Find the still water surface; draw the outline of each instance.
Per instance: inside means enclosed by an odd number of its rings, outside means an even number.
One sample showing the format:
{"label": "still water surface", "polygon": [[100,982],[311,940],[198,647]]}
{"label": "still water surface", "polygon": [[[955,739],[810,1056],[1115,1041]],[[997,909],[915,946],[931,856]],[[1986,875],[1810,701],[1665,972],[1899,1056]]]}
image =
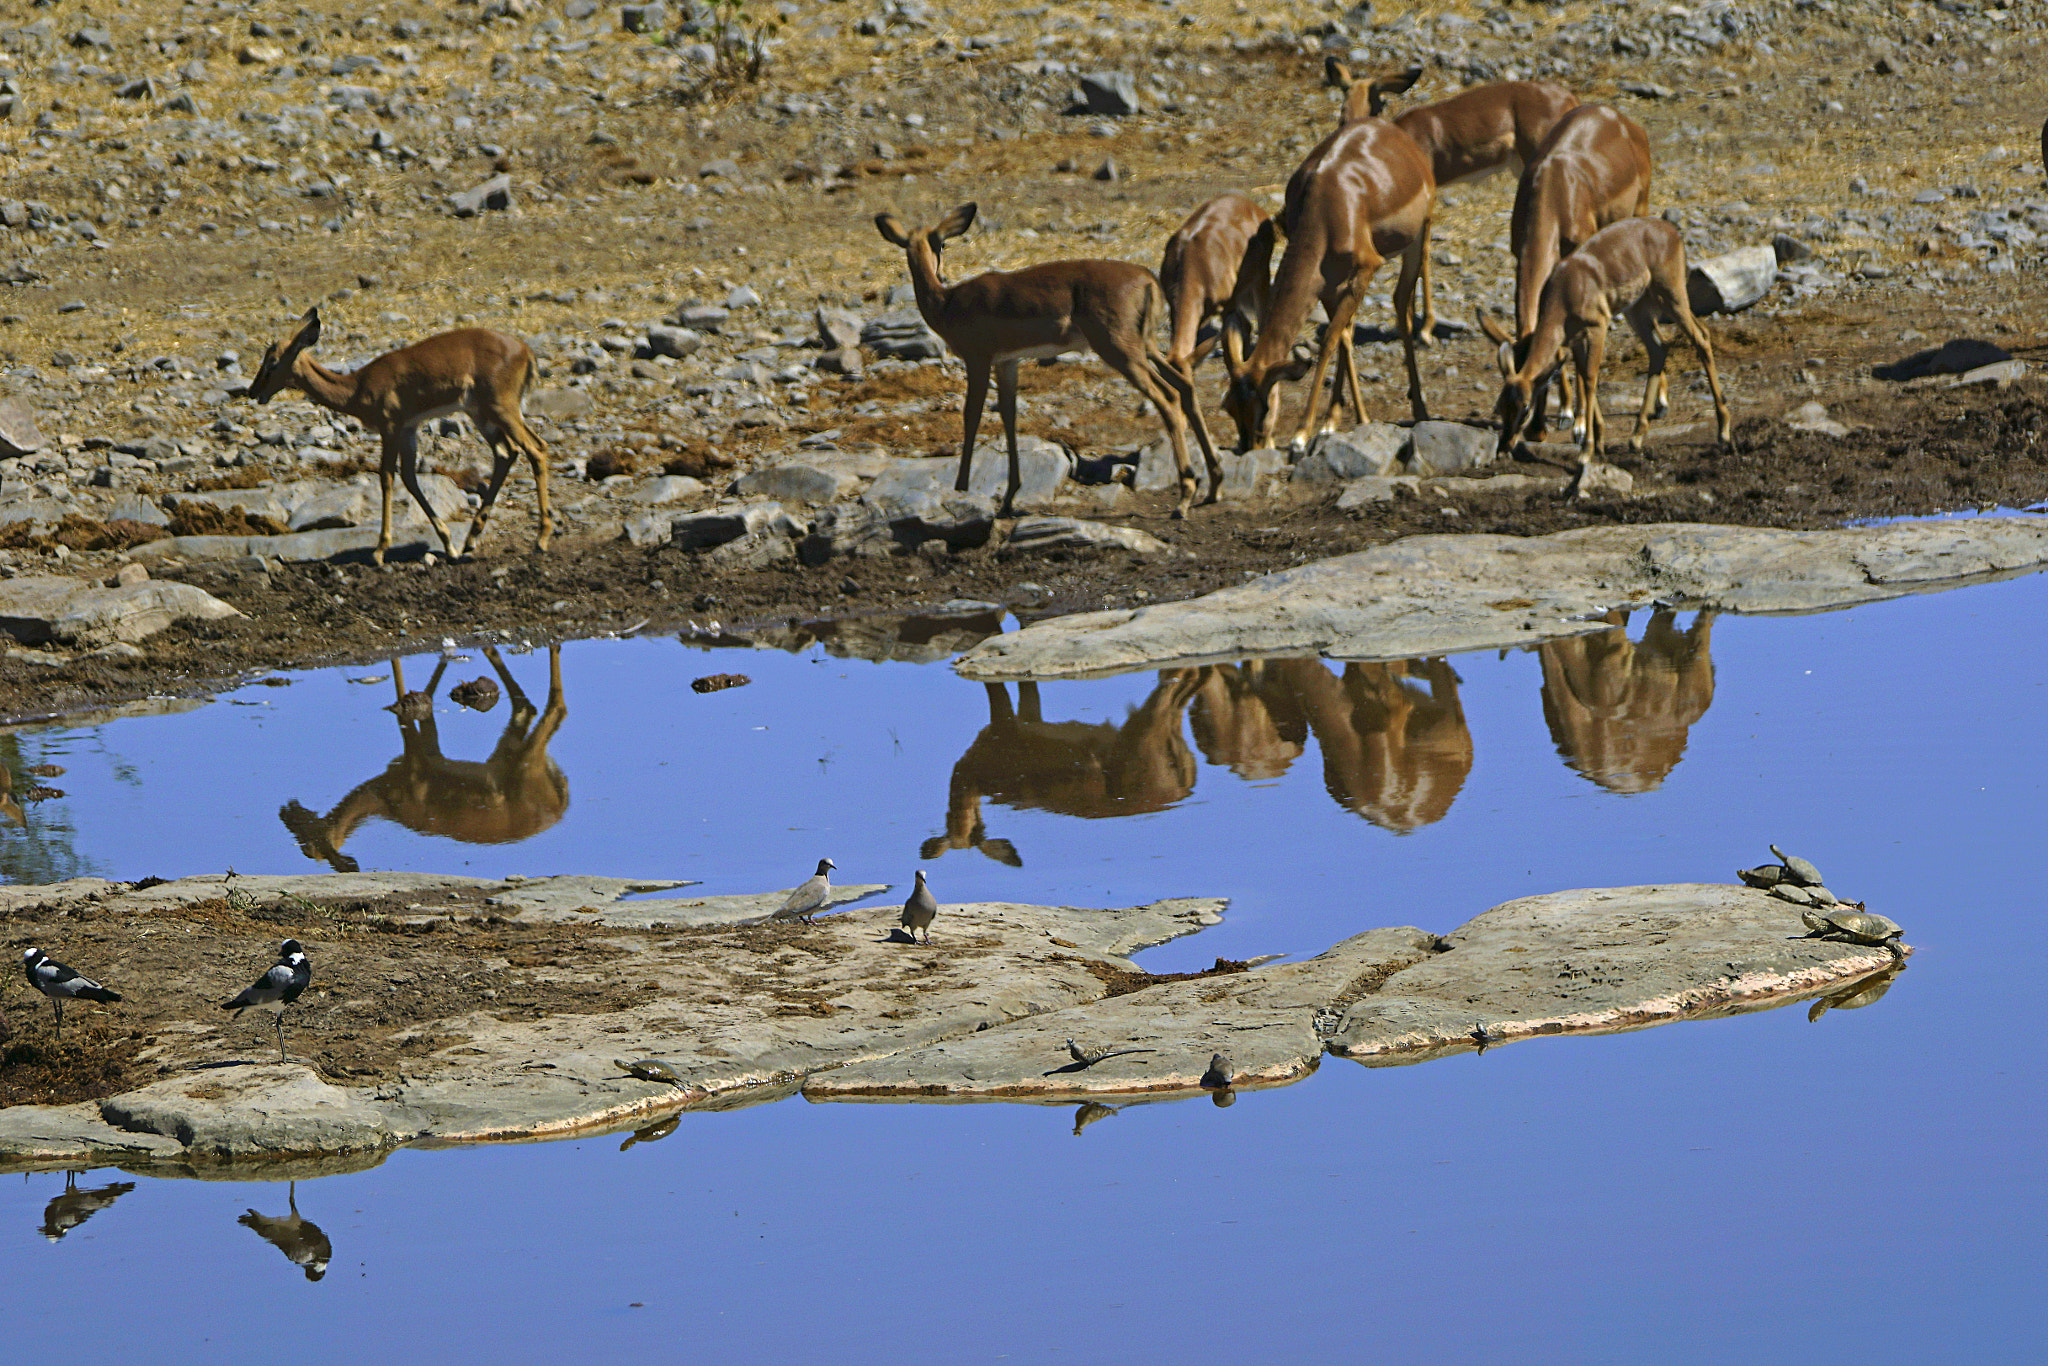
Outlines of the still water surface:
{"label": "still water surface", "polygon": [[[1276,951],[1307,955],[1373,924],[1448,929],[1505,898],[1567,887],[1728,878],[1775,840],[1820,862],[1836,889],[1900,920],[1920,953],[1882,1002],[1810,1023],[1799,1009],[1598,1039],[1540,1040],[1428,1065],[1370,1070],[1336,1059],[1303,1084],[1237,1100],[1132,1106],[1074,1133],[1072,1108],[786,1103],[685,1117],[669,1137],[396,1154],[374,1171],[286,1186],[82,1175],[84,1192],[135,1180],[53,1243],[42,1231],[101,1201],[63,1198],[63,1175],[0,1178],[0,1270],[16,1304],[89,1330],[73,1360],[188,1360],[266,1349],[308,1363],[397,1356],[558,1363],[629,1351],[744,1361],[1250,1361],[1330,1353],[1419,1361],[1614,1362],[2044,1360],[2043,1047],[2035,1010],[2043,844],[2045,578],[2035,577],[1805,619],[1659,619],[1545,651],[1364,667],[1295,662],[990,691],[940,667],[641,640],[564,646],[554,688],[546,649],[502,656],[532,706],[398,723],[387,668],[323,670],[176,715],[15,736],[12,764],[62,763],[64,792],[0,829],[0,865],[15,877],[378,868],[695,877],[712,893],[791,885],[829,854],[845,880],[905,883],[924,855],[940,899],[1119,904],[1184,893],[1231,897],[1226,923],[1143,955],[1157,971]],[[287,1258],[323,1236],[333,1259],[316,1284]],[[699,696],[690,678],[733,669],[753,685]],[[493,670],[483,657],[450,665],[440,687]],[[411,687],[435,667],[404,661]]]}

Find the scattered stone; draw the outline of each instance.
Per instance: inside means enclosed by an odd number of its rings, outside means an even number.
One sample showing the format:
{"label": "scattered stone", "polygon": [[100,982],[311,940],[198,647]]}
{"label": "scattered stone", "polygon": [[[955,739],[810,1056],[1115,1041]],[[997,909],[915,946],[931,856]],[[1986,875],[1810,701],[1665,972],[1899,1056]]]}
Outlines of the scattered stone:
{"label": "scattered stone", "polygon": [[2029,374],[2028,362],[2015,358],[1974,368],[1947,382],[1946,387],[1958,387],[1974,385],[1992,385],[2003,387]]}
{"label": "scattered stone", "polygon": [[863,328],[861,317],[849,310],[820,305],[814,316],[821,348],[829,351],[855,349],[861,344]]}
{"label": "scattered stone", "polygon": [[1297,482],[1310,485],[1345,482],[1367,477],[1387,475],[1398,464],[1407,448],[1409,435],[1408,431],[1389,423],[1371,422],[1352,429],[1324,433],[1312,441],[1308,452],[1296,467],[1294,477]]}
{"label": "scattered stone", "polygon": [[649,506],[658,506],[692,499],[706,492],[708,487],[699,480],[686,476],[662,475],[628,496],[629,501]]}
{"label": "scattered stone", "polygon": [[1116,71],[1081,74],[1079,78],[1079,101],[1090,114],[1116,117],[1138,113],[1141,107],[1135,80],[1126,72]]}
{"label": "scattered stone", "polygon": [[44,448],[48,442],[37,426],[34,410],[26,399],[17,394],[0,395],[0,457],[18,457],[32,454]]}
{"label": "scattered stone", "polygon": [[1816,401],[1809,401],[1786,415],[1785,420],[1788,426],[1795,430],[1817,433],[1835,437],[1846,437],[1850,429],[1844,424],[1830,417],[1825,406]]}
{"label": "scattered stone", "polygon": [[124,587],[148,581],[150,576],[147,566],[133,562],[122,565],[116,572],[112,586],[117,587]]}
{"label": "scattered stone", "polygon": [[1498,433],[1460,423],[1439,421],[1417,422],[1409,433],[1408,466],[1417,475],[1454,473],[1491,464],[1497,454]]}
{"label": "scattered stone", "polygon": [[1005,551],[1023,552],[1078,548],[1107,548],[1122,549],[1143,555],[1171,554],[1172,547],[1151,534],[1136,529],[1073,518],[1044,516],[1031,516],[1018,519],[1004,543]]}
{"label": "scattered stone", "polygon": [[849,347],[821,352],[815,363],[816,368],[825,373],[857,378],[864,373],[864,364],[860,351],[856,348]]}
{"label": "scattered stone", "polygon": [[1570,487],[1570,496],[1577,500],[1588,501],[1598,498],[1626,498],[1633,493],[1634,480],[1632,475],[1616,466],[1600,461],[1593,461],[1581,466]]}
{"label": "scattered stone", "polygon": [[947,353],[942,342],[926,325],[920,313],[914,308],[893,311],[870,321],[863,327],[859,344],[879,358],[905,360],[939,359]]}
{"label": "scattered stone", "polygon": [[1939,347],[1923,349],[1897,362],[1874,367],[1872,373],[1879,380],[1905,381],[1940,374],[1958,374],[2013,359],[2009,352],[1993,343],[1971,338],[1958,338],[1945,342]]}
{"label": "scattered stone", "polygon": [[1695,316],[1734,313],[1751,306],[1765,297],[1776,281],[1781,259],[1773,245],[1747,247],[1690,265],[1687,278],[1688,302]]}
{"label": "scattered stone", "polygon": [[1099,182],[1116,182],[1125,178],[1124,173],[1114,158],[1105,158],[1091,174],[1091,178]]}
{"label": "scattered stone", "polygon": [[620,26],[625,32],[639,34],[654,34],[662,32],[667,25],[668,13],[666,5],[659,0],[653,2],[622,5],[620,12]]}
{"label": "scattered stone", "polygon": [[646,347],[651,354],[681,359],[694,355],[704,346],[703,334],[690,328],[657,324],[649,327],[646,333]]}
{"label": "scattered stone", "polygon": [[145,580],[110,588],[63,577],[25,576],[0,581],[0,629],[22,644],[58,643],[86,647],[142,640],[181,620],[214,620],[241,615],[234,607],[189,584]]}
{"label": "scattered stone", "polygon": [[468,190],[449,195],[448,201],[455,216],[459,218],[473,217],[487,211],[504,211],[512,208],[512,183],[510,173],[501,173]]}
{"label": "scattered stone", "polygon": [[1339,510],[1351,510],[1372,504],[1391,502],[1398,496],[1415,496],[1421,482],[1416,476],[1386,477],[1368,476],[1348,481],[1335,503]]}

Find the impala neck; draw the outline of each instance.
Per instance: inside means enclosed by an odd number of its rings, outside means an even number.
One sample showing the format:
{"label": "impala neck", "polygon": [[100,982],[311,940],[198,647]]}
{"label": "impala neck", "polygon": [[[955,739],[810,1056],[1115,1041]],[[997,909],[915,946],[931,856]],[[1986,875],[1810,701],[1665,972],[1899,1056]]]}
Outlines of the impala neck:
{"label": "impala neck", "polygon": [[928,326],[939,331],[948,292],[940,276],[938,252],[927,234],[914,237],[907,253],[910,274],[920,312]]}
{"label": "impala neck", "polygon": [[1247,373],[1255,382],[1288,357],[1317,296],[1323,247],[1322,234],[1304,222],[1296,222],[1294,234],[1290,236],[1269,296],[1266,314],[1247,364]]}
{"label": "impala neck", "polygon": [[326,368],[302,353],[294,361],[292,368],[293,384],[320,405],[349,416],[363,417],[358,407],[359,386],[355,375],[340,373]]}

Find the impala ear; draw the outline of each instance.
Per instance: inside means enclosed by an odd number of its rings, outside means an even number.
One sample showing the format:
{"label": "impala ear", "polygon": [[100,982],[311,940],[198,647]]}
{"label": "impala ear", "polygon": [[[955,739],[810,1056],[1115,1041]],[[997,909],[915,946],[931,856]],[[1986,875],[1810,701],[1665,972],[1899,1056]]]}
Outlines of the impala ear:
{"label": "impala ear", "polygon": [[1245,368],[1247,351],[1247,337],[1251,327],[1244,313],[1233,309],[1225,313],[1222,324],[1222,339],[1227,368],[1234,379]]}
{"label": "impala ear", "polygon": [[1513,340],[1512,336],[1501,323],[1482,308],[1475,307],[1475,312],[1479,325],[1486,336],[1497,343],[1506,343]]}
{"label": "impala ear", "polygon": [[321,323],[316,305],[308,310],[303,317],[298,331],[291,340],[290,349],[295,350],[303,349],[317,344],[321,334]]}
{"label": "impala ear", "polygon": [[1347,65],[1333,55],[1326,57],[1324,69],[1324,86],[1348,91],[1354,83],[1354,78]]}
{"label": "impala ear", "polygon": [[884,239],[899,247],[907,247],[910,241],[909,234],[892,214],[886,212],[876,213],[874,221],[877,228]]}
{"label": "impala ear", "polygon": [[962,235],[970,228],[978,212],[978,204],[970,201],[954,209],[931,231],[935,240],[944,240]]}

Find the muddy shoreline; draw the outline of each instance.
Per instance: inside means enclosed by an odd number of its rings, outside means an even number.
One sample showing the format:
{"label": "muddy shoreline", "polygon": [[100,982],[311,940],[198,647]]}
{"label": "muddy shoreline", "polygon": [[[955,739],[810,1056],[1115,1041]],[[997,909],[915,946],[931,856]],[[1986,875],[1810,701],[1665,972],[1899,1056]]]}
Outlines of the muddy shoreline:
{"label": "muddy shoreline", "polygon": [[[1156,534],[1180,553],[1146,557],[1119,550],[969,550],[733,569],[703,551],[633,547],[610,533],[560,541],[546,556],[519,550],[508,538],[471,561],[387,565],[200,562],[153,572],[204,588],[243,614],[223,621],[178,624],[144,641],[138,653],[115,659],[16,649],[0,660],[0,715],[15,720],[46,717],[139,696],[197,694],[276,671],[438,649],[446,638],[464,645],[553,641],[628,633],[701,637],[852,616],[910,614],[960,602],[995,604],[1025,619],[1189,599],[1254,576],[1427,533],[1470,532],[1531,536],[1578,528],[1668,521],[1810,530],[1862,520],[2001,506],[2027,508],[2048,497],[2048,384],[2026,379],[2003,390],[1923,390],[1895,394],[1894,421],[1831,437],[1757,419],[1739,425],[1734,449],[1717,454],[1682,435],[1657,441],[1648,457],[1618,459],[1639,481],[1634,497],[1587,504],[1568,502],[1551,488],[1490,493],[1484,478],[1346,511],[1323,499],[1221,504],[1174,522],[1167,494],[1139,495],[1136,514],[1112,519]],[[93,578],[112,574],[123,557],[97,552],[73,557],[58,572]],[[1501,473],[1559,475],[1552,466],[1501,466]]]}

